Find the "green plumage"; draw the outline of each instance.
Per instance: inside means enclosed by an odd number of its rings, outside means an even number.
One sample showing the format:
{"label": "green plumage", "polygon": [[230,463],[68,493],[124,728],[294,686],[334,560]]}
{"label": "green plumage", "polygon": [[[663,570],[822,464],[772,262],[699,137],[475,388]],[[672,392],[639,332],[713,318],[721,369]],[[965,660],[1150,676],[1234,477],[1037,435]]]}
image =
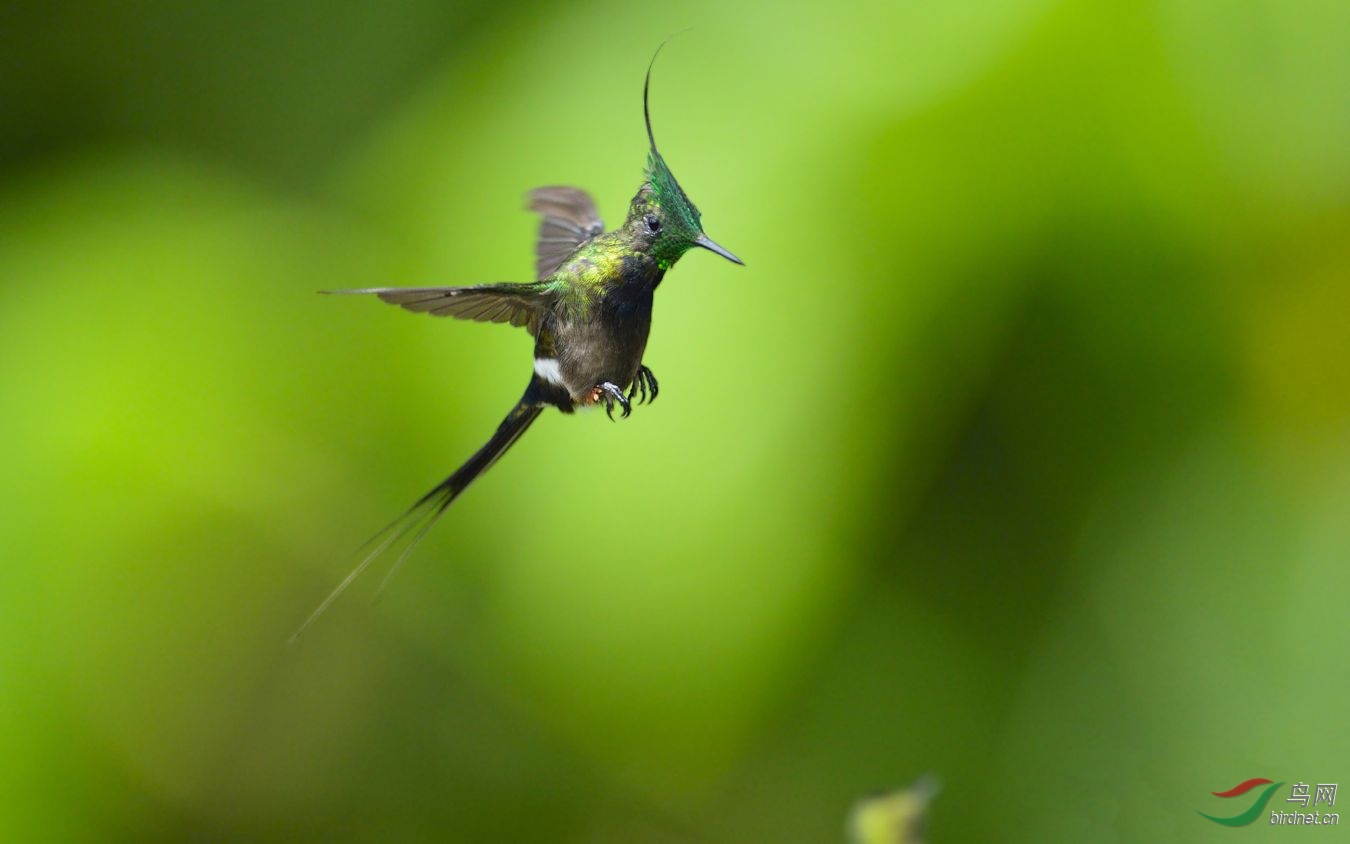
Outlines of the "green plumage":
{"label": "green plumage", "polygon": [[529,194],[529,207],[542,215],[536,250],[536,282],[500,283],[462,287],[378,288],[337,292],[373,295],[414,312],[523,326],[535,339],[535,369],[523,396],[488,442],[454,473],[373,538],[374,548],[306,621],[296,636],[312,623],[370,563],[409,534],[412,538],[391,568],[388,580],[452,502],[511,446],[547,405],[570,414],[576,407],[603,404],[611,419],[616,406],[628,417],[632,404],[656,399],[658,382],[642,361],[651,321],[653,296],[668,269],[689,249],[700,246],[739,264],[741,260],[709,239],[703,232],[700,215],[656,149],[648,108],[651,68],[649,64],[643,87],[644,118],[650,143],[645,180],[632,200],[623,224],[607,233],[590,196],[580,189],[560,186],[538,188]]}

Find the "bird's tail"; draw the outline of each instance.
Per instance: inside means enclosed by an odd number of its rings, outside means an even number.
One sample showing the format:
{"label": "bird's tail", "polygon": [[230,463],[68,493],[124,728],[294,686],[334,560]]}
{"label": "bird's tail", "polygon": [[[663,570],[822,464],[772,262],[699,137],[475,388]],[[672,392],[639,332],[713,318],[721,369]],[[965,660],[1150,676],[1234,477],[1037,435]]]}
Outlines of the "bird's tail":
{"label": "bird's tail", "polygon": [[407,510],[364,543],[362,549],[375,546],[350,573],[311,614],[289,640],[292,645],[366,569],[372,562],[410,534],[411,538],[381,583],[377,595],[381,592],[411,553],[458,496],[478,477],[493,465],[519,438],[543,410],[544,405],[536,402],[529,392],[508,414],[489,441],[452,474],[422,497]]}

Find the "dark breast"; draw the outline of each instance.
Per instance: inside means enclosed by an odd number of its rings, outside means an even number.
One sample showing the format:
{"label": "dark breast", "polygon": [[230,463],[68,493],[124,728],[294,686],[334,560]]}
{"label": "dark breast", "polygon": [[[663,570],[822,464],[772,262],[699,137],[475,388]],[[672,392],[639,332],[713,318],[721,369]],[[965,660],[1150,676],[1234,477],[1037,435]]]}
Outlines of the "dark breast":
{"label": "dark breast", "polygon": [[566,385],[574,397],[579,398],[597,384],[608,381],[626,390],[632,381],[642,360],[650,327],[654,290],[664,275],[652,260],[641,254],[623,258],[620,277],[615,284],[606,285],[587,319],[559,324],[555,340],[555,349]]}

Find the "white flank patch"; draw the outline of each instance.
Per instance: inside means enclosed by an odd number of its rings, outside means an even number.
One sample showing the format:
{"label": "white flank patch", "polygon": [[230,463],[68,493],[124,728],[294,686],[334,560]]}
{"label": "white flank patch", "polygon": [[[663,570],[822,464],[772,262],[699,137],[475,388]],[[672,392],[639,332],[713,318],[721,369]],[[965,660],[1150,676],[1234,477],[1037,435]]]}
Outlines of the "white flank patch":
{"label": "white flank patch", "polygon": [[551,383],[559,385],[563,385],[559,364],[556,359],[548,358],[536,358],[534,362],[534,371],[540,378]]}

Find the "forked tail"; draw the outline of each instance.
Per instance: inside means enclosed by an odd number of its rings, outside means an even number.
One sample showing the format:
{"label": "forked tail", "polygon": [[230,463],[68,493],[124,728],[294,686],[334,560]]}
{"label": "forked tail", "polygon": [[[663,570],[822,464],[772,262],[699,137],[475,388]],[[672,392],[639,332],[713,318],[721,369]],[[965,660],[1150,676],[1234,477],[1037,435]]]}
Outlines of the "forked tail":
{"label": "forked tail", "polygon": [[376,559],[411,533],[412,538],[400,553],[379,587],[378,595],[408,557],[457,497],[478,477],[493,465],[515,442],[538,416],[545,406],[532,399],[531,392],[526,395],[508,414],[490,440],[451,475],[421,498],[405,512],[369,539],[361,548],[376,545],[314,611],[291,637],[288,643],[293,644],[365,570]]}

